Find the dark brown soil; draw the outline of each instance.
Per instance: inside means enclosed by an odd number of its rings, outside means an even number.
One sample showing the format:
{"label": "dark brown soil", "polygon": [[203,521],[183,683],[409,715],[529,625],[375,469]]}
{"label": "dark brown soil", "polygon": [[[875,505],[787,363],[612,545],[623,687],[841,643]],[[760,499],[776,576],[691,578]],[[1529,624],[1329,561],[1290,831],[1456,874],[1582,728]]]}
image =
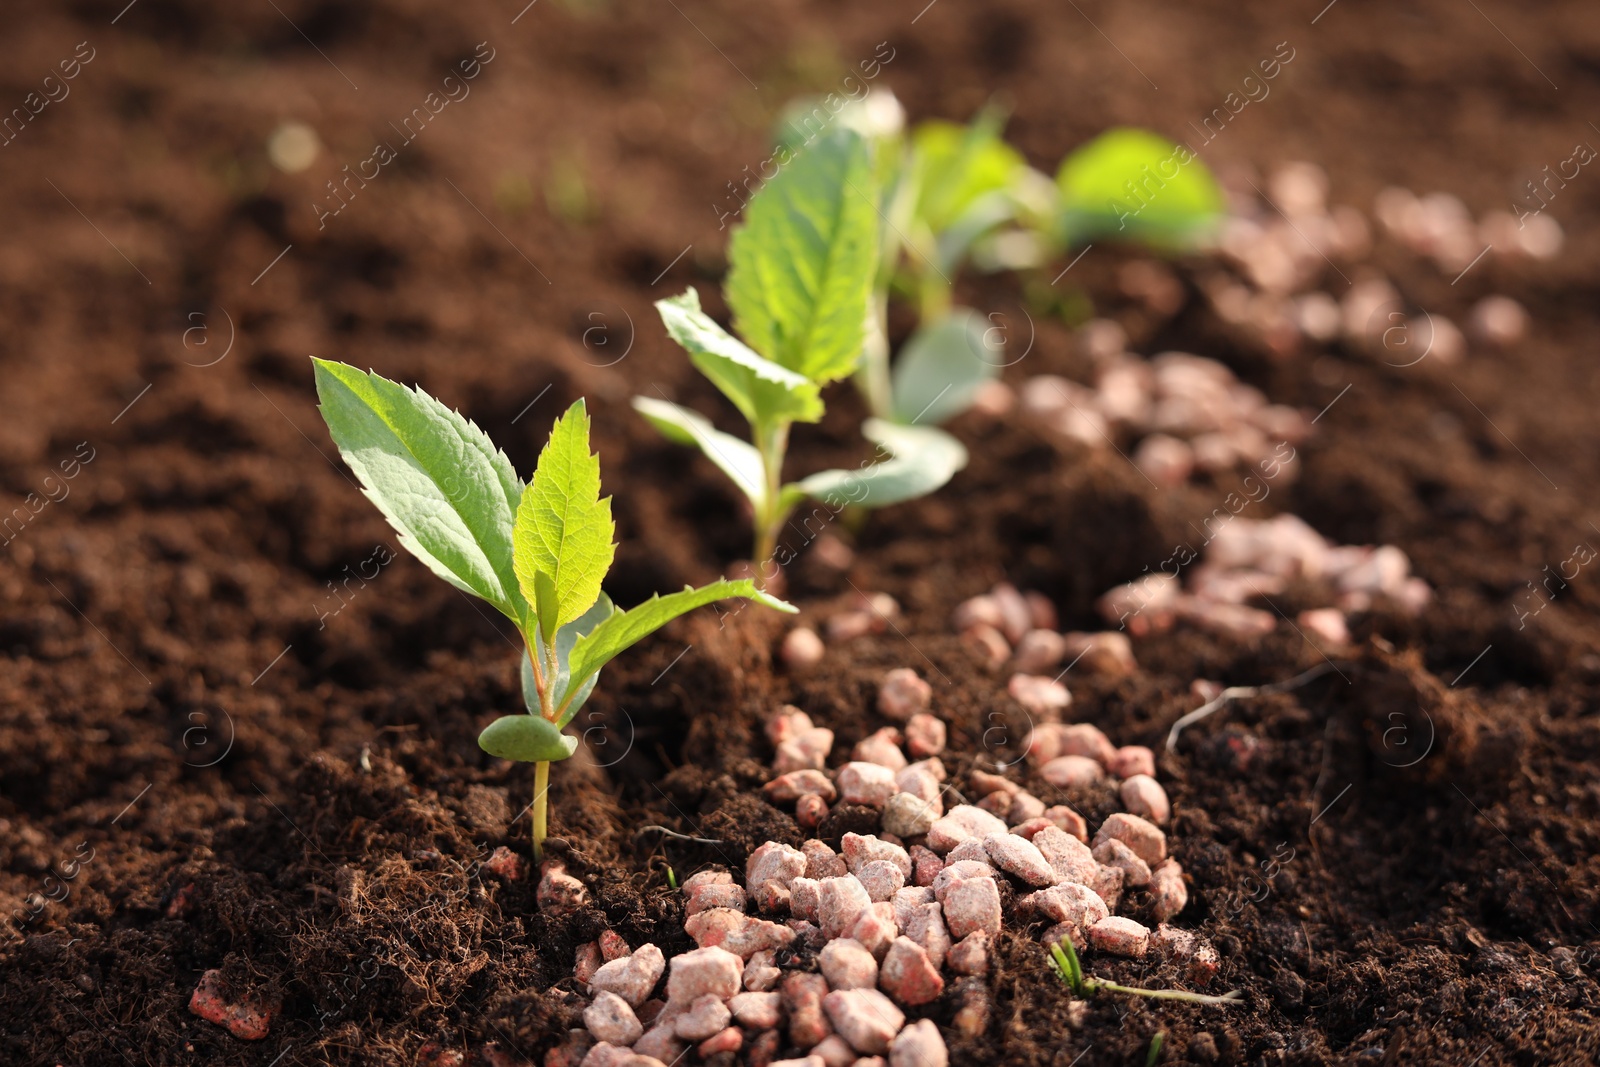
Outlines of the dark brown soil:
{"label": "dark brown soil", "polygon": [[[711,467],[656,439],[625,401],[654,391],[722,412],[655,323],[650,301],[695,283],[714,306],[725,186],[764,158],[765,130],[790,94],[829,88],[884,40],[895,50],[882,75],[915,117],[965,118],[994,93],[1011,101],[1013,138],[1041,168],[1107,125],[1133,121],[1180,137],[1283,40],[1296,50],[1282,76],[1205,151],[1216,166],[1310,158],[1329,168],[1335,200],[1366,206],[1385,183],[1456,192],[1477,212],[1505,207],[1519,184],[1600,133],[1600,19],[1589,4],[1470,3],[1294,5],[962,4],[613,4],[603,0],[363,4],[86,0],[11,20],[0,46],[0,106],[16,107],[86,39],[93,60],[1,153],[1,491],[7,511],[37,493],[0,561],[0,905],[65,893],[0,946],[0,1060],[8,1064],[411,1064],[488,1046],[536,1061],[576,1016],[572,949],[606,927],[675,952],[688,944],[668,878],[799,832],[756,793],[771,754],[758,723],[777,702],[794,701],[849,743],[880,725],[870,695],[884,668],[910,664],[933,680],[961,771],[1020,740],[1001,681],[977,668],[945,626],[951,606],[1003,577],[1050,594],[1068,627],[1092,625],[1092,597],[1160,562],[1229,488],[1220,482],[1157,495],[1118,455],[1063,445],[1026,423],[957,422],[974,460],[944,493],[872,518],[847,576],[802,558],[789,589],[814,618],[858,589],[890,591],[906,608],[904,630],[832,649],[823,675],[796,681],[770,665],[778,618],[695,616],[617,662],[589,707],[593,759],[556,768],[553,821],[593,905],[567,921],[538,913],[530,879],[507,884],[476,865],[502,843],[526,855],[531,769],[485,758],[475,733],[516,703],[512,635],[409,558],[337,462],[315,410],[307,354],[337,358],[419,384],[469,413],[527,470],[556,411],[587,394],[623,542],[608,590],[623,604],[724,571],[748,542],[734,496]],[[1505,291],[1533,313],[1529,339],[1510,353],[1395,371],[1332,348],[1276,362],[1222,328],[1195,299],[1173,322],[1155,323],[1117,294],[1115,250],[1095,249],[1062,284],[1128,325],[1142,351],[1176,347],[1219,357],[1278,402],[1328,410],[1293,485],[1260,510],[1295,512],[1338,541],[1398,543],[1439,594],[1425,617],[1359,616],[1361,651],[1301,691],[1245,702],[1191,730],[1160,768],[1176,803],[1175,849],[1194,881],[1182,922],[1215,939],[1240,1009],[1098,1001],[1077,1030],[1035,938],[1003,939],[988,1032],[951,1043],[955,1064],[1129,1064],[1164,1030],[1167,1062],[1262,1064],[1583,1064],[1600,1057],[1600,585],[1585,571],[1520,627],[1513,605],[1597,529],[1600,179],[1585,171],[1550,204],[1569,242],[1546,266],[1488,258],[1458,282],[1388,245],[1376,259],[1412,302],[1460,320],[1478,296]],[[1322,660],[1287,631],[1254,645],[1185,632],[1139,642],[1140,674],[1118,683],[1074,681],[1080,711],[1122,743],[1158,744],[1201,676],[1239,685],[1286,678]],[[493,50],[468,99],[452,104],[319,231],[324,184],[363,159],[482,40]],[[209,968],[282,1006],[267,1040],[247,1044],[187,1012],[188,995]],[[842,387],[826,424],[797,437],[796,470],[857,458],[858,402]],[[311,123],[329,147],[303,175],[272,170],[264,138],[288,118]],[[1010,374],[1085,373],[1064,323],[1040,316],[1034,349]],[[989,309],[1020,309],[1023,281],[971,283],[963,298]],[[1148,985],[1171,980],[1156,964],[1095,962],[1096,973]],[[652,825],[723,842],[711,847],[664,838]],[[950,1023],[955,995],[926,1014]],[[1088,814],[1111,798],[1074,796]]]}

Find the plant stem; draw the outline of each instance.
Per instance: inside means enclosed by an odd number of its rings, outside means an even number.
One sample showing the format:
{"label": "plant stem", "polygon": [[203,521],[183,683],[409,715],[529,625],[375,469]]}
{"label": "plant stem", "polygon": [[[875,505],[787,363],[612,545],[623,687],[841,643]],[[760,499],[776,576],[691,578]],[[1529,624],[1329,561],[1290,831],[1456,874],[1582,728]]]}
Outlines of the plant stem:
{"label": "plant stem", "polygon": [[892,414],[892,385],[889,346],[887,335],[887,315],[888,293],[886,284],[875,291],[857,380],[871,413],[881,418],[890,418]]}
{"label": "plant stem", "polygon": [[535,781],[532,814],[532,830],[533,856],[535,863],[542,861],[543,843],[547,835],[547,802],[549,762],[536,762],[535,767]]}
{"label": "plant stem", "polygon": [[765,501],[756,510],[754,518],[755,534],[753,564],[756,572],[755,577],[759,584],[761,566],[775,554],[777,537],[786,516],[780,511],[779,500],[782,489],[782,466],[786,450],[789,425],[787,419],[771,424],[754,426],[753,439],[762,460],[766,484]]}

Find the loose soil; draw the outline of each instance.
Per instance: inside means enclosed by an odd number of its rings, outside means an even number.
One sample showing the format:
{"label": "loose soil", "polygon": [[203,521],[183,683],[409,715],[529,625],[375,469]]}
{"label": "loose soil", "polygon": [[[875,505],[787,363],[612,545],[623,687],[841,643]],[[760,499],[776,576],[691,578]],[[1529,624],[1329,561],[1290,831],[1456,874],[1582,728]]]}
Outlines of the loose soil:
{"label": "loose soil", "polygon": [[[516,706],[512,635],[409,558],[339,464],[314,409],[309,352],[414,381],[474,417],[527,471],[556,411],[586,394],[622,543],[608,591],[623,604],[723,572],[748,543],[737,500],[710,465],[660,441],[625,404],[632,393],[665,395],[732,419],[657,327],[649,302],[694,284],[717,313],[726,185],[765,158],[765,129],[793,92],[829,89],[885,40],[895,51],[879,75],[917,118],[965,118],[996,92],[1014,108],[1013,139],[1043,169],[1105,126],[1132,121],[1181,137],[1285,39],[1296,57],[1205,153],[1216,167],[1309,158],[1330,169],[1334,200],[1364,207],[1385,183],[1455,192],[1481,213],[1585,139],[1600,108],[1600,19],[1584,4],[1341,3],[1327,11],[1205,1],[1176,10],[1027,0],[930,6],[541,3],[243,5],[85,0],[19,22],[0,42],[0,102],[9,110],[87,39],[95,56],[4,152],[0,464],[6,506],[51,497],[0,554],[0,905],[66,892],[0,948],[0,1059],[12,1064],[407,1064],[496,1049],[536,1061],[577,1016],[573,948],[608,927],[671,954],[689,947],[669,879],[800,832],[758,795],[771,754],[759,723],[778,702],[797,703],[847,745],[881,725],[870,698],[885,668],[912,665],[933,682],[960,779],[976,759],[1015,758],[1018,712],[946,628],[952,606],[1003,578],[1049,594],[1068,628],[1093,626],[1092,598],[1164,560],[1231,488],[1227,478],[1157,494],[1118,453],[1065,444],[1022,419],[955,423],[974,459],[945,492],[837,530],[857,551],[845,574],[803,556],[788,586],[813,621],[862,591],[889,591],[906,609],[900,630],[832,648],[819,674],[797,680],[771,664],[783,620],[757,612],[692,617],[618,661],[586,711],[590,756],[555,769],[552,829],[593,901],[577,918],[553,922],[535,908],[532,879],[504,882],[476,865],[500,844],[526,855],[531,769],[490,760],[474,744],[482,724]],[[1175,805],[1174,849],[1194,880],[1183,924],[1215,940],[1240,1009],[1095,1001],[1079,1028],[1031,930],[1001,937],[987,1033],[955,1038],[953,1002],[930,1005],[958,1064],[1132,1064],[1163,1030],[1168,1063],[1580,1064],[1600,1057],[1600,586],[1584,571],[1521,626],[1512,605],[1597,531],[1597,178],[1585,172],[1551,201],[1568,249],[1549,265],[1487,257],[1457,283],[1390,244],[1374,260],[1415,304],[1462,321],[1473,299],[1505,291],[1533,313],[1529,338],[1509,352],[1394,370],[1334,346],[1276,360],[1214,319],[1197,296],[1164,323],[1118,294],[1116,267],[1133,253],[1097,246],[1057,286],[1069,305],[1123,320],[1140,352],[1179,348],[1219,358],[1276,401],[1324,413],[1296,484],[1275,491],[1253,518],[1291,510],[1339,542],[1399,544],[1439,595],[1420,620],[1381,612],[1356,618],[1357,651],[1301,691],[1243,702],[1190,730],[1159,766]],[[1141,672],[1115,683],[1069,677],[1079,714],[1122,743],[1159,744],[1201,677],[1238,685],[1284,679],[1323,660],[1288,627],[1255,644],[1182,631],[1136,642]],[[493,51],[467,98],[449,105],[319,229],[327,183],[364,160],[481,40]],[[217,967],[231,986],[282,1002],[266,1041],[244,1043],[186,1010],[201,973]],[[859,460],[859,402],[841,386],[825,423],[796,435],[795,471]],[[1008,375],[1089,373],[1060,318],[1035,313],[1032,350]],[[264,139],[290,117],[313,124],[328,148],[303,175],[272,170]],[[1023,329],[1024,280],[963,282],[961,298]],[[1155,963],[1094,960],[1094,973],[1139,985],[1180,981]],[[1035,781],[1040,797],[1100,815],[1111,796],[1061,794]]]}

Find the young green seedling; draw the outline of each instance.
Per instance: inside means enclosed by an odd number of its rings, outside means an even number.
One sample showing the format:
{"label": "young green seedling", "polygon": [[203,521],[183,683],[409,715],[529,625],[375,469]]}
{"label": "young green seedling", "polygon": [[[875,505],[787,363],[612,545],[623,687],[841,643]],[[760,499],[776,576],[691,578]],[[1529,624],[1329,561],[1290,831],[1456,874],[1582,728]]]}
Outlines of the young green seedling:
{"label": "young green seedling", "polygon": [[660,398],[636,397],[633,405],[669,439],[698,447],[750,500],[755,517],[754,563],[777,560],[777,539],[790,512],[807,496],[822,500],[837,511],[849,505],[879,508],[936,490],[967,463],[961,444],[938,430],[869,418],[862,431],[888,458],[857,470],[828,470],[788,484],[781,475],[792,424],[819,421],[824,411],[821,386],[854,373],[861,359],[879,250],[879,180],[871,144],[854,130],[840,127],[806,144],[748,203],[744,223],[732,232],[724,294],[742,341],[703,313],[695,290],[656,303],[668,332],[688,353],[692,362],[734,405],[750,426],[750,442],[720,431],[698,413]]}
{"label": "young green seedling", "polygon": [[558,418],[539,457],[531,482],[524,485],[505,456],[475,424],[425,393],[337,362],[313,359],[322,414],[343,457],[408,550],[448,583],[491,604],[514,623],[527,645],[520,664],[525,713],[502,716],[482,731],[478,744],[491,755],[535,764],[532,829],[534,858],[540,858],[547,829],[548,764],[571,757],[578,740],[561,732],[594,690],[602,666],[679,615],[717,600],[740,596],[790,613],[796,609],[759,591],[750,580],[724,581],[651,599],[629,610],[617,610],[600,588],[615,554],[609,496],[601,500],[599,458],[589,451],[589,418],[581,398]]}
{"label": "young green seedling", "polygon": [[1068,248],[1099,238],[1134,240],[1162,249],[1183,249],[1210,237],[1226,206],[1220,187],[1205,164],[1185,145],[1175,144],[1149,131],[1131,128],[1110,129],[1065,157],[1056,178],[1062,206],[1056,236]]}
{"label": "young green seedling", "polygon": [[1220,996],[1207,995],[1178,990],[1156,990],[1139,987],[1129,987],[1085,975],[1071,938],[1064,935],[1060,941],[1049,946],[1049,951],[1059,978],[1075,996],[1086,999],[1103,991],[1141,996],[1153,999],[1176,1000],[1211,1005],[1227,1005],[1242,1002],[1243,993],[1236,990]]}

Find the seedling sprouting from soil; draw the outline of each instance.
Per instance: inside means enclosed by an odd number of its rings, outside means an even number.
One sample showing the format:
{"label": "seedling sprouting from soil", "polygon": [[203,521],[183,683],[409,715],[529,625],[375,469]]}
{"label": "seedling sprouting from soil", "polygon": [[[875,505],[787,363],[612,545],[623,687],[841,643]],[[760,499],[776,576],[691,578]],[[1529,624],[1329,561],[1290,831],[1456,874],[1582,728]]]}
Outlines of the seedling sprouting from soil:
{"label": "seedling sprouting from soil", "polygon": [[1050,954],[1059,978],[1075,996],[1086,999],[1103,991],[1120,993],[1156,999],[1175,1000],[1211,1005],[1227,1005],[1242,1002],[1243,993],[1237,990],[1218,996],[1202,994],[1179,990],[1156,990],[1139,987],[1129,987],[1085,975],[1071,938],[1065,936],[1058,942],[1050,945]]}
{"label": "seedling sprouting from soil", "polygon": [[491,755],[536,764],[532,816],[534,856],[540,859],[547,830],[548,764],[571,757],[578,740],[561,732],[592,693],[600,671],[611,659],[681,614],[717,600],[741,596],[790,613],[796,609],[759,591],[750,580],[722,581],[649,600],[629,610],[617,610],[600,588],[614,555],[610,498],[600,499],[600,463],[589,447],[589,418],[581,398],[557,420],[538,459],[531,483],[523,484],[506,457],[476,425],[427,394],[335,361],[313,360],[321,410],[341,454],[408,550],[448,583],[491,604],[514,623],[527,645],[520,666],[526,714],[503,715],[481,733],[478,744]]}
{"label": "seedling sprouting from soil", "polygon": [[699,413],[655,397],[637,397],[633,405],[669,439],[696,446],[746,494],[754,509],[754,562],[774,560],[778,537],[790,512],[806,497],[821,499],[837,510],[849,505],[879,508],[936,490],[965,465],[968,456],[958,441],[931,428],[869,418],[862,432],[890,457],[857,470],[827,470],[786,485],[781,474],[792,424],[819,421],[823,413],[822,386],[856,372],[861,360],[879,254],[879,177],[871,143],[854,131],[840,127],[805,147],[748,202],[744,223],[732,234],[724,294],[741,341],[703,312],[694,290],[656,304],[671,337],[687,350],[694,365],[731,401],[750,426],[750,442],[720,431]]}

